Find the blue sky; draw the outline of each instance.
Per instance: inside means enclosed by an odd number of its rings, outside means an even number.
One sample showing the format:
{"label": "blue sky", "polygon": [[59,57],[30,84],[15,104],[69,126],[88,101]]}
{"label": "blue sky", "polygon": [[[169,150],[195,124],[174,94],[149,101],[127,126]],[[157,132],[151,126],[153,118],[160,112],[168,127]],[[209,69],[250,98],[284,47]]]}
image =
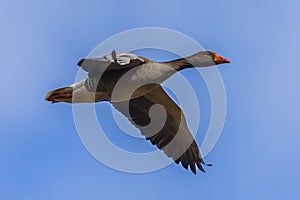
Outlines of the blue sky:
{"label": "blue sky", "polygon": [[[185,1],[164,2],[160,1],[109,1],[105,2],[93,1],[19,1],[14,0],[0,2],[1,35],[0,40],[1,69],[0,140],[0,199],[149,199],[162,198],[175,199],[184,198],[219,199],[295,199],[299,198],[300,163],[299,154],[300,130],[299,126],[300,112],[299,67],[298,61],[300,53],[299,46],[300,26],[299,2],[291,0],[284,1],[274,0]],[[46,92],[51,89],[72,83],[77,72],[76,62],[87,54],[99,43],[112,35],[128,29],[152,26],[174,29],[191,37],[208,49],[215,51],[230,59],[233,63],[219,67],[226,88],[227,98],[227,117],[221,137],[213,151],[206,157],[206,161],[215,165],[206,169],[206,174],[200,173],[196,176],[175,164],[155,172],[137,175],[119,172],[106,167],[91,156],[82,144],[77,134],[72,115],[72,106],[65,104],[52,105],[43,100]],[[124,148],[130,148],[135,144],[134,139],[125,139],[116,131],[112,131],[111,137]],[[97,111],[99,116],[111,112],[108,104],[98,104]],[[140,151],[154,148],[147,142],[141,140]],[[194,80],[193,71],[187,70],[184,74]],[[198,87],[205,89],[200,79]],[[102,122],[110,126],[111,119]],[[164,60],[164,55],[154,58]],[[201,132],[196,139],[201,142]],[[208,120],[204,118],[204,127]],[[210,100],[204,95],[203,100]]]}

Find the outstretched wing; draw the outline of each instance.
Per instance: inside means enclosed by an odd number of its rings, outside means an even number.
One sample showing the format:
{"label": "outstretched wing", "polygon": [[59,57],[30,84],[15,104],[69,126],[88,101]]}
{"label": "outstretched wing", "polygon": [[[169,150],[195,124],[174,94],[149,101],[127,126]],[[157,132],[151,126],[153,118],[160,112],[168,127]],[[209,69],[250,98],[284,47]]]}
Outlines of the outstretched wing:
{"label": "outstretched wing", "polygon": [[91,73],[95,73],[100,72],[117,70],[129,68],[132,68],[139,65],[143,64],[145,61],[143,57],[140,57],[134,54],[126,53],[117,53],[114,51],[110,54],[106,55],[101,58],[88,58],[82,59],[76,64],[79,66],[84,70],[90,74]]}
{"label": "outstretched wing", "polygon": [[[189,167],[192,172],[196,174],[196,165],[201,171],[205,172],[201,164],[205,164],[201,156],[197,145],[192,135],[189,130],[183,113],[181,109],[167,94],[159,84],[151,92],[141,97],[136,98],[126,102],[112,103],[114,107],[129,119],[141,132],[147,140],[150,140],[153,145],[155,145],[164,152],[167,156],[172,158],[177,164],[181,163],[186,170]],[[154,105],[161,105],[162,107],[155,109]],[[162,126],[159,130],[155,130],[158,126]]]}

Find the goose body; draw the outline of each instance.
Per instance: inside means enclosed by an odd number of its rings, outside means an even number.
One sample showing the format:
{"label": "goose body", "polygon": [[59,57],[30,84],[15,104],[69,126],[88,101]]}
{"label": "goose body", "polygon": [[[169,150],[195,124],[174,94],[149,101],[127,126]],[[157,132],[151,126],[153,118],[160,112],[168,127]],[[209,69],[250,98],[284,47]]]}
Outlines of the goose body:
{"label": "goose body", "polygon": [[[91,58],[81,59],[77,64],[89,74],[85,80],[63,88],[56,89],[47,93],[45,99],[52,102],[83,103],[88,103],[104,101],[110,101],[115,108],[128,118],[129,121],[138,128],[148,141],[149,140],[177,163],[181,163],[183,167],[190,170],[196,174],[196,167],[202,171],[204,171],[202,164],[205,164],[201,156],[197,145],[189,130],[183,113],[181,109],[165,92],[160,84],[168,78],[178,71],[188,68],[195,67],[203,67],[212,66],[218,64],[229,63],[230,61],[213,52],[207,51],[201,51],[188,57],[166,62],[158,62],[130,53],[119,53],[113,52],[101,58]],[[153,127],[147,126],[150,124],[155,125],[155,120],[159,123],[160,118],[154,119],[150,118],[149,113],[151,107],[157,104],[162,105],[166,112],[166,119],[165,123],[161,129],[153,133]],[[129,104],[129,114],[127,111]]]}

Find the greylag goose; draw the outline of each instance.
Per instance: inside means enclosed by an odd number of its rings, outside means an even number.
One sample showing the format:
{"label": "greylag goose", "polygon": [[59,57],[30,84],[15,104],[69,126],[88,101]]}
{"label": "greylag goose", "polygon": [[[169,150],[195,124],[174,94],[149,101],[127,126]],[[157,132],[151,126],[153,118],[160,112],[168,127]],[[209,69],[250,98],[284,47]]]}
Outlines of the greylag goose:
{"label": "greylag goose", "polygon": [[[88,103],[104,101],[108,101],[120,112],[127,117],[130,122],[139,129],[142,135],[154,145],[160,149],[177,164],[181,163],[185,169],[189,169],[196,175],[196,167],[205,173],[205,171],[202,165],[206,165],[200,153],[197,145],[188,127],[182,110],[168,95],[160,85],[164,81],[178,71],[188,68],[197,67],[206,67],[230,62],[228,59],[224,58],[213,52],[209,51],[201,51],[193,55],[175,60],[164,62],[156,62],[147,58],[128,53],[118,53],[114,52],[101,58],[90,58],[82,59],[78,62],[78,66],[88,73],[88,77],[84,80],[66,87],[53,90],[48,92],[44,99],[53,103],[59,102],[74,103]],[[163,126],[160,130],[153,133],[153,127],[149,127],[150,122],[154,124],[161,119],[154,119],[150,118],[149,113],[150,108],[157,104],[163,106],[166,114],[166,120]],[[121,79],[123,84],[119,84],[120,90],[114,91],[116,86]],[[135,84],[137,87],[130,87]]]}

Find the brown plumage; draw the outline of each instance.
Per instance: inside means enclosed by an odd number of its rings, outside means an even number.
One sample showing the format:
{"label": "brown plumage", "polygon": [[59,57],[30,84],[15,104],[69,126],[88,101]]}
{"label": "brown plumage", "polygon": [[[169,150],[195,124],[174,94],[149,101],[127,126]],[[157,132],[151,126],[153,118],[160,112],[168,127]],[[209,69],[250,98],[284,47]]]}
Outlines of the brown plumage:
{"label": "brown plumage", "polygon": [[[196,174],[196,167],[204,172],[203,164],[205,164],[194,139],[188,128],[184,114],[180,107],[170,98],[160,85],[165,80],[178,71],[186,68],[212,66],[218,64],[229,63],[230,61],[210,51],[202,51],[188,57],[166,62],[156,62],[146,58],[127,53],[118,53],[114,52],[101,58],[91,58],[83,59],[78,62],[79,66],[88,73],[88,78],[85,80],[67,87],[61,88],[48,92],[45,99],[48,101],[74,103],[88,102],[110,101],[117,110],[127,117],[130,122],[140,130],[142,135],[153,144],[163,151],[167,156],[172,158],[176,164],[181,163],[185,169],[189,169]],[[112,94],[118,81],[125,75],[127,76],[121,90],[117,93],[117,97],[112,98]],[[134,84],[144,85],[132,93],[127,93]],[[160,130],[154,131],[161,122],[161,116],[165,116],[165,122]],[[154,109],[151,119],[149,113],[154,105],[161,105],[163,109]],[[129,113],[128,109],[129,104]]]}

